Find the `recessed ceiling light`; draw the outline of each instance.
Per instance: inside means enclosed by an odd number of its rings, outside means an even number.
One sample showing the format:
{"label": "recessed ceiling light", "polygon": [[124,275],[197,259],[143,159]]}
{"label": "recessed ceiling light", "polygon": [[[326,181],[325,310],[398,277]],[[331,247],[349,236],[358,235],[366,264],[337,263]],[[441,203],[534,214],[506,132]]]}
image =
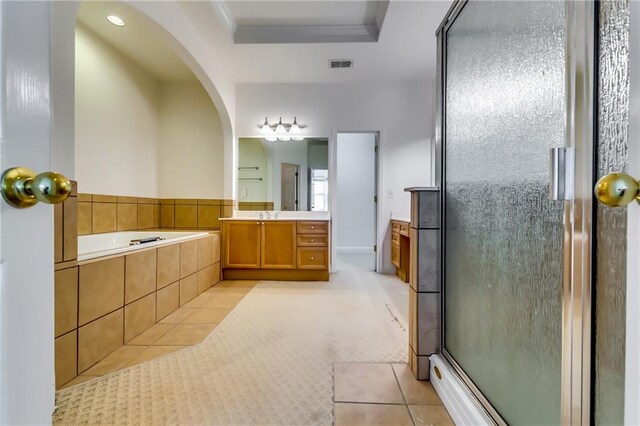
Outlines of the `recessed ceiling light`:
{"label": "recessed ceiling light", "polygon": [[118,16],[114,15],[110,15],[105,18],[112,24],[119,27],[123,27],[125,24],[124,20]]}

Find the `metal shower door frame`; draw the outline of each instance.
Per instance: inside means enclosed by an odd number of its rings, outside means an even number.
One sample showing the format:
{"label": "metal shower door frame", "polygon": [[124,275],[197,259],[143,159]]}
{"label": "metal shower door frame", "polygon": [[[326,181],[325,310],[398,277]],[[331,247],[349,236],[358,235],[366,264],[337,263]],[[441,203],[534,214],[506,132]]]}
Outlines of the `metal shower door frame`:
{"label": "metal shower door frame", "polygon": [[[564,202],[562,295],[561,422],[568,425],[589,424],[591,403],[591,364],[593,253],[593,187],[595,180],[594,153],[596,141],[594,128],[596,124],[594,98],[596,91],[596,73],[597,21],[596,2],[588,1],[566,1],[566,65],[565,69],[566,95],[565,146],[573,148],[575,161],[575,183],[573,200]],[[441,188],[441,229],[446,233],[445,214],[445,171],[446,117],[444,113],[446,105],[446,62],[447,54],[446,33],[469,0],[455,0],[436,33],[437,41],[435,171],[435,185]],[[498,424],[507,424],[445,348],[445,309],[446,286],[443,275],[441,310],[441,348],[443,355],[492,419]],[[442,235],[441,242],[442,263],[441,270],[445,271],[446,253],[445,249],[446,235]]]}

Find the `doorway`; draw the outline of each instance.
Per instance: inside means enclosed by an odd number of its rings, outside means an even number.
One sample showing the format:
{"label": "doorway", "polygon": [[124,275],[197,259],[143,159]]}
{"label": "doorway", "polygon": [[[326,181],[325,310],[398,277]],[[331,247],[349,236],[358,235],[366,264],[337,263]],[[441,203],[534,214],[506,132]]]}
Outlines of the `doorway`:
{"label": "doorway", "polygon": [[378,132],[346,132],[337,134],[336,141],[336,198],[337,202],[336,219],[336,229],[337,265],[353,266],[368,270],[375,271],[377,264],[376,258],[377,242],[377,156]]}
{"label": "doorway", "polygon": [[281,209],[284,211],[298,211],[299,195],[299,170],[300,166],[298,165],[286,163],[281,163],[281,174],[282,178],[281,185]]}

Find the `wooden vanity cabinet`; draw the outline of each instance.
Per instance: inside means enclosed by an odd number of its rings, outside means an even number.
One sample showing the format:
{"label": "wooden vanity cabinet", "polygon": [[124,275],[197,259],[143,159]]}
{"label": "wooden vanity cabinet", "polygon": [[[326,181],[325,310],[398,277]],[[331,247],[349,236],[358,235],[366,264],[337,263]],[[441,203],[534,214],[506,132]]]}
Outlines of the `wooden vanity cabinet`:
{"label": "wooden vanity cabinet", "polygon": [[261,226],[259,221],[224,221],[223,226],[223,238],[224,254],[223,267],[228,268],[257,269],[261,268]]}
{"label": "wooden vanity cabinet", "polygon": [[410,261],[410,227],[408,222],[392,220],[391,225],[392,234],[391,237],[391,259],[392,263],[396,268],[396,275],[401,278],[405,282],[409,282],[410,274],[409,275]]}
{"label": "wooden vanity cabinet", "polygon": [[261,227],[261,267],[267,269],[296,269],[296,250],[297,246],[296,235],[296,222],[273,221],[271,222],[262,222]]}
{"label": "wooden vanity cabinet", "polygon": [[265,221],[237,220],[223,220],[223,243],[224,249],[223,272],[225,279],[259,279],[282,280],[313,281],[329,279],[329,221],[306,221],[284,220]]}

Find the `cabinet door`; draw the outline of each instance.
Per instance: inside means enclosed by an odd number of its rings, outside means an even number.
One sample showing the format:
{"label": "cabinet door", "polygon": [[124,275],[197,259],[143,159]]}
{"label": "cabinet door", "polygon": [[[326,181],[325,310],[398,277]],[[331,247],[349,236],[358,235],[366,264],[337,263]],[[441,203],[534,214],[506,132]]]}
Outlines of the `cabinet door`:
{"label": "cabinet door", "polygon": [[260,223],[255,221],[232,221],[223,221],[224,259],[224,268],[251,268],[255,269],[260,268],[260,253],[261,249],[260,245]]}
{"label": "cabinet door", "polygon": [[261,260],[262,268],[269,269],[296,269],[296,222],[274,221],[263,222],[262,229],[262,241]]}

